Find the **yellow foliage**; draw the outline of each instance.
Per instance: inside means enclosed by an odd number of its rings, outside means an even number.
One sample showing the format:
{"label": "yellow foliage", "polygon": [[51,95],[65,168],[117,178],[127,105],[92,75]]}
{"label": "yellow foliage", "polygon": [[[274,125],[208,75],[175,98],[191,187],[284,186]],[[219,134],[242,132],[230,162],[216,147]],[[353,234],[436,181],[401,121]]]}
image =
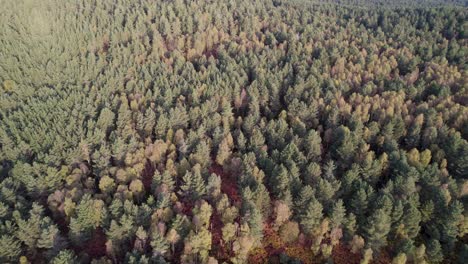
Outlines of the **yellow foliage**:
{"label": "yellow foliage", "polygon": [[11,80],[5,80],[3,83],[3,87],[5,92],[9,92],[13,91],[13,90],[15,86],[15,82]]}
{"label": "yellow foliage", "polygon": [[419,152],[416,148],[412,148],[407,154],[408,163],[413,166],[418,166],[420,162],[420,156]]}
{"label": "yellow foliage", "polygon": [[25,264],[29,263],[29,262],[26,256],[21,256],[19,260],[19,263],[21,264]]}
{"label": "yellow foliage", "polygon": [[420,153],[420,162],[421,166],[426,167],[430,163],[431,159],[431,151],[428,149],[427,149]]}

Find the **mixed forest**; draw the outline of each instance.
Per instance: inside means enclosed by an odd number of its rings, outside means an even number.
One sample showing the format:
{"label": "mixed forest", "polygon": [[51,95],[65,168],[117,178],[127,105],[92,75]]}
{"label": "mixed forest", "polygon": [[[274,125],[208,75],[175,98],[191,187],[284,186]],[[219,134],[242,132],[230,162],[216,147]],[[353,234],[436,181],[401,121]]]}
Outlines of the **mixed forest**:
{"label": "mixed forest", "polygon": [[388,1],[203,0],[0,0],[0,263],[206,263],[210,264],[273,263],[393,263],[466,263],[468,256],[468,9],[463,1]]}

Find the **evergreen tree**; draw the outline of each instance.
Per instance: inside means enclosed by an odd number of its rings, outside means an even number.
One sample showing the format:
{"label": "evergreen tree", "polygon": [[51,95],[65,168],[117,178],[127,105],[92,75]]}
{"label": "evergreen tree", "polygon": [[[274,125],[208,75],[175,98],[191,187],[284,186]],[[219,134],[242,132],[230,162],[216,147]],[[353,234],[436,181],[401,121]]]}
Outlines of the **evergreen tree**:
{"label": "evergreen tree", "polygon": [[73,251],[69,250],[63,250],[59,252],[59,253],[52,261],[53,264],[69,264],[78,263],[78,262],[77,258]]}
{"label": "evergreen tree", "polygon": [[6,235],[2,235],[0,238],[0,260],[6,262],[8,262],[17,259],[21,253],[21,242],[12,236]]}
{"label": "evergreen tree", "polygon": [[164,237],[164,236],[159,233],[159,231],[155,231],[152,235],[150,244],[152,249],[152,253],[153,257],[155,257],[163,255],[169,250],[169,245],[167,241]]}
{"label": "evergreen tree", "polygon": [[441,246],[438,240],[434,239],[433,239],[429,241],[427,245],[427,252],[428,258],[431,262],[436,263],[440,263],[443,259],[444,258]]}
{"label": "evergreen tree", "polygon": [[366,240],[373,249],[378,250],[382,247],[386,245],[387,237],[390,230],[390,218],[388,214],[382,209],[377,209],[371,216],[368,221],[368,225],[365,229],[366,233]]}
{"label": "evergreen tree", "polygon": [[334,205],[330,216],[332,223],[333,227],[338,227],[342,224],[345,219],[346,211],[343,204],[343,202],[340,198]]}
{"label": "evergreen tree", "polygon": [[317,200],[313,198],[308,204],[305,211],[300,217],[300,223],[303,229],[306,233],[311,234],[316,231],[320,224],[323,216],[322,212],[323,208],[321,204]]}
{"label": "evergreen tree", "polygon": [[278,256],[280,263],[306,262],[312,258],[333,262],[346,242],[354,254],[362,254],[361,263],[379,262],[388,252],[394,263],[464,262],[467,227],[465,216],[468,135],[466,97],[466,4],[459,0],[443,1],[322,0],[323,6],[302,1],[149,1],[92,1],[4,1],[0,15],[0,263],[102,263],[263,263],[282,248],[286,251]]}

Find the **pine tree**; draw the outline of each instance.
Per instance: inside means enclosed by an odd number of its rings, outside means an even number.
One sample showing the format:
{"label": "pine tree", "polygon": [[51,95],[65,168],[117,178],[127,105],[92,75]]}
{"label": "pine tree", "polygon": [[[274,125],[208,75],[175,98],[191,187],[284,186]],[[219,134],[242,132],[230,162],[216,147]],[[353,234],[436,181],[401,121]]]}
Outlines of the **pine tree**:
{"label": "pine tree", "polygon": [[301,190],[299,193],[298,197],[294,200],[294,206],[297,215],[306,212],[307,205],[308,205],[310,201],[314,198],[314,191],[310,185],[305,185]]}
{"label": "pine tree", "polygon": [[185,215],[177,214],[175,217],[175,218],[172,223],[171,228],[175,229],[180,236],[183,237],[187,234],[189,230],[190,220]]}
{"label": "pine tree", "polygon": [[332,223],[333,227],[339,227],[343,222],[345,218],[346,212],[346,210],[343,204],[343,202],[340,198],[334,205],[330,216]]}
{"label": "pine tree", "polygon": [[216,158],[216,162],[220,165],[224,165],[225,161],[230,157],[231,153],[231,148],[233,144],[233,140],[231,135],[229,133],[221,142],[219,146],[218,151]]}
{"label": "pine tree", "polygon": [[39,204],[34,203],[30,212],[29,211],[29,216],[28,220],[24,220],[20,218],[19,212],[13,213],[18,217],[17,222],[18,228],[16,236],[29,248],[34,252],[34,251],[37,246],[37,241],[39,240],[41,233],[41,225],[43,222],[42,218],[43,216],[43,210],[42,206],[38,205]]}
{"label": "pine tree", "polygon": [[213,199],[217,199],[221,193],[221,177],[213,173],[212,173],[208,179],[207,186],[206,185],[207,194]]}
{"label": "pine tree", "polygon": [[368,220],[367,228],[365,226],[366,236],[366,240],[373,249],[377,251],[383,246],[387,245],[387,234],[389,233],[390,229],[391,220],[388,214],[382,209],[377,209],[371,216]]}
{"label": "pine tree", "polygon": [[289,188],[290,188],[290,181],[287,169],[282,165],[281,165],[274,171],[276,171],[274,175],[272,177],[270,186],[274,187],[273,188],[274,193],[278,199],[282,200],[288,203],[291,201],[291,196]]}
{"label": "pine tree", "polygon": [[188,255],[186,261],[198,263],[203,263],[207,261],[209,252],[211,248],[212,242],[212,237],[210,232],[205,228],[201,228],[197,233],[191,232],[188,236],[185,241],[185,246],[184,253]]}
{"label": "pine tree", "polygon": [[305,147],[307,151],[307,158],[310,160],[316,161],[320,161],[320,157],[322,153],[321,147],[322,140],[319,133],[315,130],[311,130],[308,134],[306,139],[306,143]]}
{"label": "pine tree", "polygon": [[223,227],[222,228],[222,236],[224,243],[226,243],[230,249],[232,248],[231,243],[232,245],[232,242],[235,238],[238,227],[238,224],[236,223],[228,223]]}
{"label": "pine tree", "polygon": [[159,233],[160,232],[156,230],[152,235],[150,244],[152,248],[152,254],[154,257],[163,255],[169,250],[169,246],[168,242],[164,237],[164,236]]}
{"label": "pine tree", "polygon": [[166,237],[167,241],[171,244],[171,251],[174,255],[175,251],[175,244],[180,240],[180,236],[178,232],[173,228],[167,232]]}
{"label": "pine tree", "polygon": [[334,151],[332,152],[334,157],[339,160],[345,165],[349,165],[352,160],[354,152],[356,148],[356,144],[354,139],[349,128],[345,126],[340,126],[335,131],[334,139],[335,139],[332,149]]}
{"label": "pine tree", "polygon": [[19,256],[21,253],[21,242],[14,237],[6,234],[5,234],[0,237],[0,261],[7,263],[10,262],[17,260]]}
{"label": "pine tree", "polygon": [[147,137],[151,135],[154,130],[156,122],[156,115],[153,109],[149,108],[145,113],[145,115],[143,120],[145,136]]}
{"label": "pine tree", "polygon": [[192,187],[193,195],[193,199],[197,199],[205,195],[206,191],[206,184],[201,174],[201,172],[199,169],[195,169],[193,176]]}
{"label": "pine tree", "polygon": [[63,250],[59,252],[59,254],[55,257],[54,257],[51,263],[54,264],[70,264],[79,263],[77,258],[75,254],[72,250]]}
{"label": "pine tree", "polygon": [[193,165],[199,163],[202,169],[208,168],[211,163],[210,151],[210,147],[209,146],[205,141],[201,141],[196,147],[196,149],[194,153],[190,156],[190,161],[191,159]]}
{"label": "pine tree", "polygon": [[107,211],[103,201],[96,199],[92,199],[90,195],[86,193],[76,208],[74,216],[70,219],[70,234],[73,242],[79,244],[84,242],[90,235],[93,230],[100,226],[104,222],[107,217]]}
{"label": "pine tree", "polygon": [[37,247],[40,249],[44,249],[46,250],[45,254],[49,259],[54,256],[58,254],[62,249],[66,248],[67,244],[66,239],[60,235],[60,232],[56,225],[49,225],[42,230],[40,237],[37,242]]}
{"label": "pine tree", "polygon": [[180,194],[184,196],[193,200],[196,200],[205,194],[205,183],[202,177],[200,172],[199,171],[197,172],[187,172],[182,179],[183,183],[180,188]]}
{"label": "pine tree", "polygon": [[163,187],[164,185],[163,191],[165,187],[166,189],[167,187],[166,191],[167,193],[171,193],[174,190],[175,186],[175,182],[174,178],[168,170],[167,170],[162,173],[161,183]]}
{"label": "pine tree", "polygon": [[245,151],[247,142],[244,135],[240,130],[239,133],[239,134],[237,138],[237,148],[242,152],[244,152]]}
{"label": "pine tree", "polygon": [[352,213],[350,213],[347,217],[343,223],[344,227],[344,236],[346,240],[350,240],[355,234],[356,230],[356,218],[354,214]]}
{"label": "pine tree", "polygon": [[193,217],[193,222],[195,226],[197,232],[201,227],[208,228],[209,224],[212,213],[212,208],[206,201],[202,200],[192,211],[194,216]]}
{"label": "pine tree", "polygon": [[446,253],[452,252],[458,235],[460,234],[459,229],[460,224],[463,218],[463,210],[464,212],[463,205],[459,201],[455,200],[448,205],[447,211],[447,215],[441,219],[441,242],[444,242],[443,248]]}
{"label": "pine tree", "polygon": [[433,263],[439,263],[443,260],[444,256],[442,250],[441,245],[439,241],[435,239],[431,239],[427,245],[427,255],[429,260]]}
{"label": "pine tree", "polygon": [[257,186],[254,193],[253,198],[257,207],[261,212],[263,216],[265,219],[269,217],[271,210],[271,202],[270,195],[267,189],[264,184],[261,183],[257,185]]}
{"label": "pine tree", "polygon": [[323,214],[322,215],[323,208],[319,201],[317,201],[314,197],[308,204],[305,211],[300,217],[300,223],[304,231],[308,234],[313,234],[320,225],[322,220]]}
{"label": "pine tree", "polygon": [[415,238],[419,233],[420,229],[421,214],[420,213],[416,206],[411,203],[404,209],[406,209],[404,214],[403,215],[403,222],[406,235],[411,239]]}
{"label": "pine tree", "polygon": [[247,221],[249,225],[250,230],[250,234],[259,241],[263,238],[263,224],[262,226],[263,221],[261,213],[255,206],[252,206],[248,214]]}
{"label": "pine tree", "polygon": [[140,252],[144,252],[146,248],[147,244],[148,235],[147,233],[142,226],[139,226],[136,231],[136,240],[135,238],[133,249],[136,251]]}

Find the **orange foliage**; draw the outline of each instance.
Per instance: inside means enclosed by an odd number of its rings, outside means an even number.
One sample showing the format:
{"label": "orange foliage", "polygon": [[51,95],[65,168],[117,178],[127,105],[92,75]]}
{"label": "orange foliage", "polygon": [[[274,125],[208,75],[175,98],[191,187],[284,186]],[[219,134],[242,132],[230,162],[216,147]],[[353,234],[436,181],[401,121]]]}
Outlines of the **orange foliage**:
{"label": "orange foliage", "polygon": [[349,247],[341,243],[337,244],[339,245],[334,246],[332,253],[332,258],[334,263],[337,264],[359,264],[361,259],[361,254],[357,253],[352,253]]}
{"label": "orange foliage", "polygon": [[266,223],[265,225],[264,223],[264,239],[263,244],[270,256],[278,254],[284,252],[284,243],[276,231],[273,230],[270,223]]}
{"label": "orange foliage", "polygon": [[314,260],[314,256],[312,250],[301,245],[297,244],[286,247],[286,254],[291,257],[297,259],[299,259],[303,264],[307,264],[320,263],[317,258],[315,262]]}
{"label": "orange foliage", "polygon": [[300,260],[303,264],[309,264],[320,263],[320,259],[314,257],[313,253],[310,249],[310,241],[303,241],[303,243],[295,242],[290,245],[286,245],[282,240],[279,235],[272,227],[271,222],[269,222],[264,224],[264,236],[262,244],[263,248],[256,248],[251,251],[249,255],[248,263],[268,263],[268,261],[276,257],[282,253],[286,254],[290,257]]}
{"label": "orange foliage", "polygon": [[248,263],[268,263],[269,255],[267,251],[263,248],[256,248],[252,250],[251,251],[248,258]]}

